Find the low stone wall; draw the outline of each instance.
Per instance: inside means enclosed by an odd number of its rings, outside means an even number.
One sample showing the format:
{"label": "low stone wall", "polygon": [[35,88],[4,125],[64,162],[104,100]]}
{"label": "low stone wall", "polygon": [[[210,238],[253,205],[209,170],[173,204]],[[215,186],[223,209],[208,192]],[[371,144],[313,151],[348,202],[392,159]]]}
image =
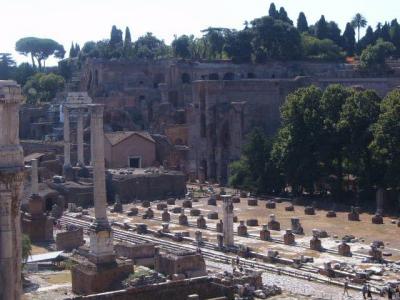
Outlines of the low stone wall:
{"label": "low stone wall", "polygon": [[83,230],[81,227],[74,230],[57,233],[56,238],[56,247],[58,251],[71,251],[83,245],[84,243],[83,234]]}
{"label": "low stone wall", "polygon": [[154,267],[155,245],[151,243],[135,244],[128,243],[124,242],[125,243],[120,243],[116,244],[114,248],[117,255],[131,259],[135,265],[142,265],[150,267]]}
{"label": "low stone wall", "polygon": [[220,297],[226,297],[226,299],[234,299],[234,288],[231,286],[225,286],[214,282],[212,278],[208,277],[201,277],[197,278],[178,281],[162,283],[140,287],[129,288],[124,290],[92,295],[71,298],[68,300],[150,300],[159,299],[182,300],[187,300],[188,295],[198,294],[200,299],[210,299]]}

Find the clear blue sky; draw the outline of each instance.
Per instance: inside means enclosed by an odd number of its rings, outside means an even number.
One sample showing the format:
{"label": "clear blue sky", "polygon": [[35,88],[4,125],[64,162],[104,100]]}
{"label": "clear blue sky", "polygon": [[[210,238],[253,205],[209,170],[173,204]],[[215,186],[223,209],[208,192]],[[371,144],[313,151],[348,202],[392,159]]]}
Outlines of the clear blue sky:
{"label": "clear blue sky", "polygon": [[[63,44],[68,52],[72,41],[82,44],[86,41],[108,38],[111,27],[114,24],[123,29],[129,26],[134,39],[146,32],[152,32],[158,37],[164,39],[168,44],[173,38],[174,34],[193,34],[197,37],[201,35],[200,30],[210,26],[219,26],[240,29],[244,21],[266,15],[271,1],[260,0],[114,0],[1,0],[0,35],[0,52],[11,52],[18,62],[29,61],[27,57],[17,55],[14,50],[15,43],[20,37],[33,36],[51,38]],[[358,12],[364,15],[374,28],[378,22],[390,21],[395,18],[400,18],[400,0],[275,0],[276,7],[284,6],[291,19],[295,21],[300,11],[304,11],[310,24],[315,23],[323,13],[327,20],[335,20],[343,30],[346,23]],[[47,63],[55,64],[54,60]]]}

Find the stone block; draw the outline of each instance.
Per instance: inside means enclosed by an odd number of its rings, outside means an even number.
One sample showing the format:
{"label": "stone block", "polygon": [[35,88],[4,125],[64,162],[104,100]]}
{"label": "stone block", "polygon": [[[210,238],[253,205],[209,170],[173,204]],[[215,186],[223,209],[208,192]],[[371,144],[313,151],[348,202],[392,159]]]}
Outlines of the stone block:
{"label": "stone block", "polygon": [[168,198],[167,201],[167,205],[175,205],[176,200],[174,199],[176,198]]}
{"label": "stone block", "polygon": [[77,227],[68,231],[60,232],[56,234],[56,247],[57,251],[71,251],[78,248],[84,244],[83,230],[82,227]]}
{"label": "stone block", "polygon": [[[233,222],[236,223],[238,222],[238,217],[236,216],[233,217]],[[400,226],[399,225],[399,227],[400,227]]]}
{"label": "stone block", "polygon": [[201,215],[197,220],[197,227],[201,229],[206,229],[207,227],[205,218]]}
{"label": "stone block", "polygon": [[258,200],[255,198],[251,198],[249,199],[248,200],[248,206],[257,206],[258,204]]}
{"label": "stone block", "polygon": [[332,211],[328,211],[326,215],[327,218],[333,218],[337,217],[337,216],[336,212],[331,210]]}
{"label": "stone block", "polygon": [[319,238],[314,236],[310,241],[310,248],[311,250],[320,251],[322,250],[322,245],[321,240],[317,239]]}
{"label": "stone block", "polygon": [[182,207],[185,208],[192,208],[192,201],[190,200],[184,200],[182,204]]}
{"label": "stone block", "polygon": [[211,212],[207,214],[207,218],[213,220],[217,220],[218,218],[218,212]]}
{"label": "stone block", "polygon": [[263,229],[260,232],[260,239],[264,241],[267,241],[271,239],[271,235],[267,225],[263,225]]}
{"label": "stone block", "polygon": [[295,210],[295,209],[293,205],[289,205],[285,207],[285,211],[287,211],[291,212]]}
{"label": "stone block", "polygon": [[295,242],[295,236],[289,228],[287,231],[286,229],[286,232],[283,237],[284,241],[284,244],[287,245],[293,245]]}
{"label": "stone block", "polygon": [[247,236],[247,228],[245,224],[244,225],[244,221],[240,221],[240,223],[237,229],[237,234],[240,236]]}
{"label": "stone block", "polygon": [[233,197],[232,198],[232,203],[240,203],[241,201],[241,199],[239,197],[235,196]]}
{"label": "stone block", "polygon": [[156,209],[162,211],[167,208],[167,204],[163,203],[158,203],[156,207]]}
{"label": "stone block", "polygon": [[144,218],[142,219],[149,219],[154,218],[154,214],[153,210],[149,207],[145,213],[144,213],[142,217]]}
{"label": "stone block", "polygon": [[351,249],[349,245],[347,243],[343,242],[338,246],[338,251],[339,255],[343,256],[347,256],[347,257],[351,256]]}
{"label": "stone block", "polygon": [[137,207],[133,207],[128,211],[127,215],[130,216],[137,216],[139,211]]}
{"label": "stone block", "polygon": [[210,205],[215,206],[217,205],[217,201],[215,195],[213,195],[208,199],[207,204]]}
{"label": "stone block", "polygon": [[247,198],[247,192],[243,191],[240,191],[240,197],[243,198]]}
{"label": "stone block", "polygon": [[269,209],[275,209],[276,207],[276,203],[273,201],[267,201],[266,204],[266,208]]}
{"label": "stone block", "polygon": [[170,214],[167,209],[164,209],[163,213],[162,214],[162,221],[165,222],[170,222],[171,219]]}
{"label": "stone block", "polygon": [[291,229],[294,234],[302,235],[304,234],[304,230],[300,223],[300,220],[297,218],[291,218]]}
{"label": "stone block", "polygon": [[249,219],[246,221],[246,225],[249,226],[253,227],[258,226],[258,220],[256,219]]}
{"label": "stone block", "polygon": [[304,210],[305,215],[315,215],[315,211],[314,207],[310,206],[306,206]]}
{"label": "stone block", "polygon": [[142,202],[142,207],[147,208],[151,206],[151,205],[150,201],[145,200],[145,201]]}
{"label": "stone block", "polygon": [[180,207],[176,207],[172,208],[171,212],[172,210],[172,214],[173,213],[177,214],[182,212],[182,208]]}
{"label": "stone block", "polygon": [[220,222],[216,224],[216,231],[220,233],[224,232],[223,231],[223,223],[221,219]]}
{"label": "stone block", "polygon": [[373,216],[372,219],[372,224],[383,224],[383,217],[380,215],[377,214]]}
{"label": "stone block", "polygon": [[142,223],[138,223],[140,224],[136,224],[136,232],[139,234],[146,234],[147,232],[147,225]]}
{"label": "stone block", "polygon": [[188,220],[186,215],[182,214],[180,216],[179,214],[178,222],[179,220],[179,225],[187,226],[188,224]]}
{"label": "stone block", "polygon": [[191,209],[190,212],[190,216],[199,216],[201,213],[202,212],[198,209]]}

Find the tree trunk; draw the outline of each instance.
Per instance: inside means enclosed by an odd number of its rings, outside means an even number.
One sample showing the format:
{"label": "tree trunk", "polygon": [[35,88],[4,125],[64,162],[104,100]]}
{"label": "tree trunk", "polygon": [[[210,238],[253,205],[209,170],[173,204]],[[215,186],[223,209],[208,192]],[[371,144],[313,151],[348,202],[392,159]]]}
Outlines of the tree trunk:
{"label": "tree trunk", "polygon": [[33,68],[36,68],[34,57],[32,53],[31,52],[31,56],[32,64]]}

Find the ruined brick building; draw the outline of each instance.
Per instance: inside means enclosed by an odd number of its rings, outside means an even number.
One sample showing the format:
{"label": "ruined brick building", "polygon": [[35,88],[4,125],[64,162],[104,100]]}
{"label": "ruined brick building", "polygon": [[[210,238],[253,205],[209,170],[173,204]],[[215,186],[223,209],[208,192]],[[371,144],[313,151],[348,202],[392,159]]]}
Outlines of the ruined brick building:
{"label": "ruined brick building", "polygon": [[354,66],[340,63],[284,62],[271,62],[262,65],[248,64],[234,64],[228,61],[199,62],[172,60],[145,61],[141,60],[116,60],[88,59],[74,75],[75,84],[68,84],[82,91],[87,91],[96,103],[105,103],[105,123],[111,131],[148,131],[156,143],[156,160],[161,164],[166,163],[169,168],[182,170],[192,177],[226,183],[229,173],[229,164],[240,157],[242,148],[247,134],[256,126],[262,128],[269,136],[275,133],[280,123],[279,109],[288,94],[299,88],[313,84],[323,88],[333,83],[375,89],[380,96],[384,96],[387,92],[400,85],[400,72],[396,68],[392,77],[384,78],[361,77]]}

